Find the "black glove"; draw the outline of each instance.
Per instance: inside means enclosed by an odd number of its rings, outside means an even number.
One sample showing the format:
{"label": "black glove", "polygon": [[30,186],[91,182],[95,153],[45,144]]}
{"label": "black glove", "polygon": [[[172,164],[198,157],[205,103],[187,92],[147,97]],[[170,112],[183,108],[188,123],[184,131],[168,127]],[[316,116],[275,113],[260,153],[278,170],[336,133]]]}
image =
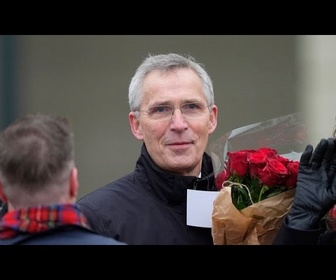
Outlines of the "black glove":
{"label": "black glove", "polygon": [[318,229],[321,220],[332,206],[336,203],[336,185],[335,174],[336,166],[335,141],[332,137],[327,139],[322,139],[316,147],[313,153],[313,145],[307,145],[304,152],[301,154],[296,191],[292,207],[286,219],[287,224],[289,227],[301,230],[311,230]]}

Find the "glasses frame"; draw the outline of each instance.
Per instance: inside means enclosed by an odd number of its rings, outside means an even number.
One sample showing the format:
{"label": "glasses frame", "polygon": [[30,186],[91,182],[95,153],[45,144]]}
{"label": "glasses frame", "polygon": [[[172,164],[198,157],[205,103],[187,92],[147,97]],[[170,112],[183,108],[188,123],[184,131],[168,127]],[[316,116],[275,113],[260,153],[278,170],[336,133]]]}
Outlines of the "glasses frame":
{"label": "glasses frame", "polygon": [[[212,106],[212,104],[204,105],[203,103],[199,102],[187,102],[180,104],[179,108],[168,104],[159,104],[155,106],[153,106],[146,110],[136,110],[133,112],[140,112],[138,113],[144,112],[148,118],[153,119],[151,120],[166,121],[171,120],[174,114],[176,109],[179,109],[184,118],[189,119],[193,119],[203,115],[206,109]],[[153,118],[152,113],[151,111],[155,108],[159,108],[160,106],[170,108],[172,112],[170,114],[164,115],[162,112],[162,116],[158,118]],[[191,115],[185,114],[183,107],[186,105],[195,105],[201,107],[202,107],[202,112],[200,112],[200,114]],[[209,111],[210,113],[210,108]],[[160,115],[159,113],[158,116]]]}

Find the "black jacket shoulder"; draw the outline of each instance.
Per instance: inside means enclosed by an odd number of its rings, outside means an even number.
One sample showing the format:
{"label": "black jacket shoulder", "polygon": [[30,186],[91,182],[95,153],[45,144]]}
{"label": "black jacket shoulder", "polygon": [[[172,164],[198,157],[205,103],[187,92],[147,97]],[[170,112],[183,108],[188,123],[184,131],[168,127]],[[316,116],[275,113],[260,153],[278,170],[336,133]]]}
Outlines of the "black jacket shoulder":
{"label": "black jacket shoulder", "polygon": [[81,226],[69,225],[60,226],[50,230],[34,234],[20,234],[12,238],[8,239],[4,239],[0,240],[0,245],[126,245],[126,244],[104,236],[99,235],[96,233],[88,229]]}
{"label": "black jacket shoulder", "polygon": [[287,223],[287,219],[285,218],[282,225],[273,241],[273,245],[336,245],[336,231],[326,231],[325,227],[322,226],[320,229],[314,230],[306,231],[290,228]]}

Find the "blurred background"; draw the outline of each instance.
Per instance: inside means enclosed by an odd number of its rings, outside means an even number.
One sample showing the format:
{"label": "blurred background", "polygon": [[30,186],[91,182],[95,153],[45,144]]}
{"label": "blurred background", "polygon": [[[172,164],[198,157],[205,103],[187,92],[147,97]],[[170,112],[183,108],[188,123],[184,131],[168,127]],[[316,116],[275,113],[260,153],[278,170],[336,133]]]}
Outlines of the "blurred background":
{"label": "blurred background", "polygon": [[219,117],[217,129],[210,137],[210,143],[232,129],[301,111],[308,125],[309,141],[314,145],[322,138],[330,137],[336,124],[336,36],[321,35],[0,35],[0,130],[4,129],[8,124],[21,115],[32,112],[37,112],[64,115],[69,119],[75,132],[76,162],[79,169],[80,187],[79,197],[132,171],[140,153],[141,144],[132,135],[128,120],[128,85],[136,69],[148,53],[156,54],[173,52],[192,55],[197,61],[203,63],[214,83],[215,102],[219,108]]}

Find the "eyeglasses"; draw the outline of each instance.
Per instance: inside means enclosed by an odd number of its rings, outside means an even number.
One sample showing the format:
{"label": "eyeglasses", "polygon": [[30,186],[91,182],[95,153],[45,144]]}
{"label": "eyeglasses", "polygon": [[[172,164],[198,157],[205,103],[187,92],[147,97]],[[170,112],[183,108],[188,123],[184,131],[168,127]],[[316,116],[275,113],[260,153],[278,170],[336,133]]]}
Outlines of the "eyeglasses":
{"label": "eyeglasses", "polygon": [[[139,110],[139,112],[145,112],[147,116],[148,117],[154,120],[158,120],[162,121],[171,119],[174,113],[176,108],[174,106],[170,105],[159,105],[151,107],[147,110]],[[205,105],[201,103],[193,102],[191,103],[187,103],[181,104],[179,109],[185,118],[194,119],[203,115],[205,111],[210,105]]]}

